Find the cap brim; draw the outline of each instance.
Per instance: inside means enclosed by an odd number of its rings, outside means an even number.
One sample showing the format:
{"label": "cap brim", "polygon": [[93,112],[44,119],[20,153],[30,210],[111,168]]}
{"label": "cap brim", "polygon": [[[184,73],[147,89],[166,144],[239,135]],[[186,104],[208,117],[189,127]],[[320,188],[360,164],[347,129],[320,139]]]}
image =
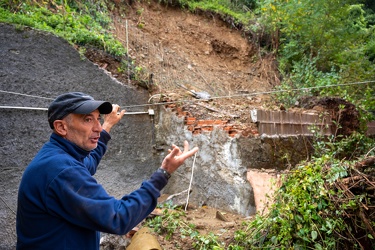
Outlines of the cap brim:
{"label": "cap brim", "polygon": [[103,101],[90,100],[86,101],[80,106],[71,113],[82,114],[88,114],[92,112],[97,109],[98,109],[101,114],[108,114],[112,112],[112,104],[108,102],[104,101]]}

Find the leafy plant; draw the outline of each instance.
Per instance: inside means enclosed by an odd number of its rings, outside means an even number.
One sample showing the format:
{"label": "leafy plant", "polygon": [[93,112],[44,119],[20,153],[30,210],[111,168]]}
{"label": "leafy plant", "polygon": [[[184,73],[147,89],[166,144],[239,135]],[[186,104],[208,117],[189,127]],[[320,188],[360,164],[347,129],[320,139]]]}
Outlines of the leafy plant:
{"label": "leafy plant", "polygon": [[126,52],[122,44],[118,41],[108,32],[110,21],[108,14],[102,3],[95,5],[88,1],[77,2],[75,1],[65,1],[63,2],[57,1],[49,3],[29,1],[24,2],[12,1],[0,1],[0,22],[12,23],[23,26],[27,26],[51,32],[65,39],[71,43],[81,45],[91,45],[102,49],[116,56],[123,56]]}
{"label": "leafy plant", "polygon": [[[355,227],[360,227],[357,231],[365,230],[366,226],[356,226],[362,223],[360,219],[344,219],[349,213],[353,214],[361,210],[362,204],[372,204],[365,194],[354,195],[348,196],[348,187],[342,187],[341,180],[347,177],[352,170],[353,162],[343,160],[342,153],[350,152],[352,158],[358,154],[359,158],[363,153],[370,152],[375,140],[356,133],[351,136],[343,139],[332,138],[326,141],[322,135],[317,137],[323,140],[318,139],[313,143],[317,153],[310,161],[303,162],[282,177],[282,186],[275,193],[273,198],[274,202],[270,207],[269,213],[263,217],[257,214],[254,220],[244,224],[248,227],[236,232],[234,237],[235,241],[228,249],[342,249],[343,244],[352,249],[361,249],[354,239],[353,232]],[[372,235],[368,236],[367,244],[374,244]]]}
{"label": "leafy plant", "polygon": [[284,176],[283,185],[275,194],[275,202],[272,206],[268,216],[264,217],[257,215],[254,221],[250,222],[245,232],[237,232],[235,236],[236,241],[240,246],[251,249],[266,248],[291,249],[289,248],[302,249],[334,249],[336,242],[336,237],[335,233],[344,229],[345,225],[340,217],[330,217],[331,213],[334,209],[334,204],[330,201],[328,193],[331,192],[324,187],[325,177],[331,157],[323,157],[314,163],[307,162],[302,164],[285,177]]}
{"label": "leafy plant", "polygon": [[303,55],[303,58],[299,61],[294,62],[293,64],[291,73],[287,74],[286,75],[284,71],[284,79],[280,86],[275,87],[278,90],[284,90],[275,94],[280,102],[284,103],[287,106],[291,106],[295,105],[298,99],[302,96],[318,96],[322,94],[327,93],[327,90],[323,87],[331,85],[337,85],[341,79],[340,75],[332,69],[331,71],[325,73],[317,69],[317,61],[320,59],[317,57],[310,59]]}
{"label": "leafy plant", "polygon": [[[363,5],[359,5],[358,1],[352,0],[339,1],[329,0],[308,0],[304,1],[292,0],[288,1],[276,0],[259,0],[260,12],[259,21],[265,26],[267,31],[271,34],[273,47],[278,56],[279,68],[283,75],[281,88],[286,90],[310,87],[323,87],[329,85],[374,80],[375,68],[373,61],[374,27],[368,24],[368,17],[371,12],[364,10]],[[374,110],[373,97],[363,101],[363,93],[369,96],[374,94],[374,88],[365,84],[340,88],[321,88],[310,94],[319,95],[329,95],[339,96],[358,105],[364,110]],[[293,96],[280,95],[280,101],[290,105],[298,98],[302,91],[293,91]]]}

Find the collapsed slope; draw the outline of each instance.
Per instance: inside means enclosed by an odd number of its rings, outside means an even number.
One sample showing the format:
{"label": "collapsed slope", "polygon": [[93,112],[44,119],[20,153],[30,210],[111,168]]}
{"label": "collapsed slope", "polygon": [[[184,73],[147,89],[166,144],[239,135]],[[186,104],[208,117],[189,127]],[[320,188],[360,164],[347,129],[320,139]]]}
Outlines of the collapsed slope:
{"label": "collapsed slope", "polygon": [[[274,58],[272,55],[261,55],[259,48],[256,44],[252,44],[243,32],[232,25],[223,21],[217,14],[204,12],[194,14],[186,10],[163,5],[155,1],[147,2],[129,1],[117,5],[112,13],[114,22],[114,34],[128,49],[129,55],[134,63],[132,70],[132,83],[149,89],[151,95],[162,94],[170,100],[195,100],[187,90],[192,90],[196,92],[207,92],[214,100],[207,104],[211,109],[207,109],[185,102],[185,108],[193,111],[195,115],[204,118],[208,116],[218,116],[222,118],[240,118],[245,123],[249,108],[258,107],[267,100],[268,96],[245,97],[248,93],[268,91],[280,82]],[[109,70],[114,69],[117,78],[124,82],[130,82],[126,72],[128,65],[123,68],[123,73],[117,70],[121,65],[115,65],[107,59],[99,61],[99,65]],[[85,54],[90,58],[98,57],[92,50]],[[229,99],[228,96],[236,96]]]}

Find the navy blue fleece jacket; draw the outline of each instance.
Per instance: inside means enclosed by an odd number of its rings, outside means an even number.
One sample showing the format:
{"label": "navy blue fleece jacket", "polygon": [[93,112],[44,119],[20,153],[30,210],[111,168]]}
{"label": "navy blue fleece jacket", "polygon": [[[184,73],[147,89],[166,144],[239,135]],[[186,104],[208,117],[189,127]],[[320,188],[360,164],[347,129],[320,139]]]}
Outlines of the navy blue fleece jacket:
{"label": "navy blue fleece jacket", "polygon": [[91,176],[95,174],[98,165],[106,150],[110,135],[103,130],[97,148],[90,152],[84,150],[54,133],[50,136],[50,141],[45,144],[25,170],[19,188],[16,226],[17,230],[17,249],[64,249],[95,250],[99,249],[99,232],[105,232],[115,234],[125,234],[144,219],[157,206],[157,199],[160,195],[160,191],[167,183],[166,177],[161,173],[155,172],[148,181],[144,181],[139,189],[123,197],[119,200],[109,195],[99,183]]}

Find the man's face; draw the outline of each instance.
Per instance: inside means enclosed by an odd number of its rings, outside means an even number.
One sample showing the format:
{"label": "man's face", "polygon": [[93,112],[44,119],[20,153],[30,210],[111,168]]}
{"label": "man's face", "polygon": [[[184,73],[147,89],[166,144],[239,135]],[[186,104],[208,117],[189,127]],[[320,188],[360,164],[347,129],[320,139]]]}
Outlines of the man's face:
{"label": "man's face", "polygon": [[81,148],[87,151],[91,151],[97,147],[98,142],[102,129],[100,121],[100,114],[98,110],[96,110],[91,113],[83,115],[81,114],[69,114],[65,119],[67,127],[65,138],[66,139],[74,143]]}

